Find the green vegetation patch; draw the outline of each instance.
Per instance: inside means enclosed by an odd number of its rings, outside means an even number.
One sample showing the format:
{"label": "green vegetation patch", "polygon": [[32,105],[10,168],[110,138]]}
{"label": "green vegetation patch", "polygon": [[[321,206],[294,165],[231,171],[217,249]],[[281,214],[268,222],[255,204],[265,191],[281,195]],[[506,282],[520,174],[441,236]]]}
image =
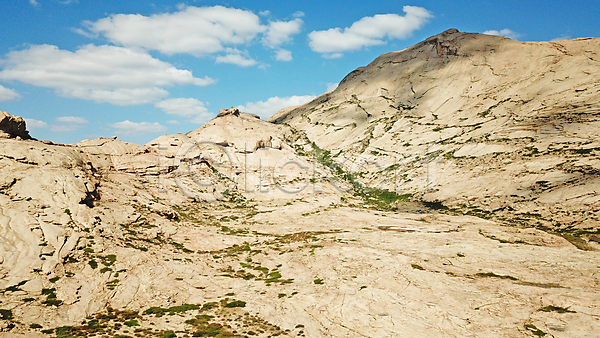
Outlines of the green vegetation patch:
{"label": "green vegetation patch", "polygon": [[182,304],[182,305],[171,307],[170,308],[152,307],[144,311],[144,314],[153,314],[157,317],[160,317],[166,314],[171,315],[178,313],[182,313],[191,310],[197,310],[203,308],[199,305],[195,304]]}
{"label": "green vegetation patch", "polygon": [[10,286],[4,289],[1,293],[10,292],[12,292],[23,291],[19,288],[28,282],[28,280],[24,280],[15,285]]}
{"label": "green vegetation patch", "polygon": [[541,337],[546,335],[547,333],[544,332],[537,328],[535,325],[531,324],[525,324],[524,327],[528,330],[532,332],[535,336],[537,336]]}
{"label": "green vegetation patch", "polygon": [[499,275],[492,272],[488,272],[484,273],[478,273],[474,276],[479,277],[487,277],[504,279],[508,279],[513,281],[517,281],[518,279],[512,276],[506,275]]}
{"label": "green vegetation patch", "polygon": [[11,310],[4,309],[0,309],[0,319],[6,320],[10,320],[13,319],[13,315]]}
{"label": "green vegetation patch", "polygon": [[[120,329],[122,322],[127,326],[137,326],[137,319],[140,317],[137,312],[124,310],[123,311],[107,308],[107,312],[99,313],[92,316],[88,316],[81,326],[65,326],[41,330],[42,333],[47,334],[55,334],[57,338],[90,337],[94,336],[115,337],[124,337],[121,335],[117,335],[114,331]],[[39,325],[35,328],[42,328]]]}
{"label": "green vegetation patch", "polygon": [[230,308],[240,307],[244,307],[246,306],[246,302],[237,300],[235,301],[233,301],[226,304],[225,307]]}
{"label": "green vegetation patch", "polygon": [[413,269],[420,270],[426,270],[423,267],[417,264],[411,264],[411,266]]}
{"label": "green vegetation patch", "polygon": [[41,303],[47,306],[60,306],[62,303],[62,301],[57,299],[57,296],[55,292],[57,290],[54,288],[43,288],[41,292],[42,295],[46,295],[46,299]]}
{"label": "green vegetation patch", "polygon": [[567,313],[576,313],[576,311],[569,310],[569,308],[560,307],[549,305],[551,306],[546,306],[539,309],[537,311],[544,312],[548,312]]}

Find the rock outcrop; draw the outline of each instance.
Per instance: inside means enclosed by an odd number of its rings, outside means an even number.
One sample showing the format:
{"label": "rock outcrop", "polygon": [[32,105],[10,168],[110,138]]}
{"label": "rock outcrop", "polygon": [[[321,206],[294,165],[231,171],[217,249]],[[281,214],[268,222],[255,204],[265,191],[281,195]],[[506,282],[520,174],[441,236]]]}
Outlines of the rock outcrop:
{"label": "rock outcrop", "polygon": [[221,117],[229,115],[238,116],[239,116],[240,112],[238,108],[235,108],[233,107],[229,109],[221,109],[218,114],[217,117]]}
{"label": "rock outcrop", "polygon": [[[234,336],[273,337],[510,337],[525,336],[590,337],[600,330],[598,196],[599,177],[598,140],[598,38],[554,43],[521,43],[504,38],[462,33],[449,30],[401,52],[389,53],[348,75],[338,88],[303,106],[281,111],[270,123],[231,108],[193,132],[163,136],[143,146],[104,137],[68,145],[0,138],[0,337],[135,336],[145,337]],[[412,196],[389,193],[394,187],[410,192]]]}
{"label": "rock outcrop", "polygon": [[31,139],[29,133],[26,128],[26,122],[22,117],[14,116],[4,111],[0,111],[0,138],[12,138],[27,139]]}
{"label": "rock outcrop", "polygon": [[371,63],[350,73],[334,91],[323,94],[305,105],[280,112],[269,120],[275,123],[289,125],[322,148],[330,151],[332,157],[365,184],[413,194],[418,198],[432,202],[438,201],[449,208],[507,220],[511,224],[525,224],[556,229],[576,228],[581,229],[595,228],[600,220],[600,156],[600,140],[597,136],[600,120],[600,38],[584,38],[554,42],[520,42],[503,37],[459,32],[453,29],[434,36],[402,51],[383,54]]}

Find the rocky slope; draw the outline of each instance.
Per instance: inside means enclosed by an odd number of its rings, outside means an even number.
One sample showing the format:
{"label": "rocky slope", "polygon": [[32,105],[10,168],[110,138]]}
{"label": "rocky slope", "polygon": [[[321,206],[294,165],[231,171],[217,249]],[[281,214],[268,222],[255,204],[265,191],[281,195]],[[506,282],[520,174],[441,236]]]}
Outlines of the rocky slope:
{"label": "rocky slope", "polygon": [[[600,328],[600,290],[596,200],[594,191],[597,138],[593,137],[598,101],[594,51],[599,51],[597,39],[543,43],[522,43],[501,38],[448,31],[406,50],[385,55],[348,76],[337,89],[304,106],[282,111],[270,123],[230,108],[202,127],[186,134],[165,135],[143,146],[112,139],[85,140],[73,146],[26,139],[20,119],[6,114],[11,130],[0,141],[0,337],[413,337],[418,336],[447,337],[593,337]],[[391,193],[394,177],[403,193]]]}
{"label": "rocky slope", "polygon": [[291,126],[295,130],[303,132],[320,147],[331,152],[331,157],[365,184],[414,194],[417,198],[429,201],[441,201],[443,205],[459,211],[508,220],[510,224],[525,224],[554,229],[596,232],[599,219],[600,196],[597,192],[600,187],[600,139],[598,135],[600,108],[600,38],[589,38],[552,42],[520,42],[497,36],[464,33],[449,30],[402,51],[383,54],[366,67],[358,68],[343,79],[337,88],[300,107],[278,113],[270,121]]}

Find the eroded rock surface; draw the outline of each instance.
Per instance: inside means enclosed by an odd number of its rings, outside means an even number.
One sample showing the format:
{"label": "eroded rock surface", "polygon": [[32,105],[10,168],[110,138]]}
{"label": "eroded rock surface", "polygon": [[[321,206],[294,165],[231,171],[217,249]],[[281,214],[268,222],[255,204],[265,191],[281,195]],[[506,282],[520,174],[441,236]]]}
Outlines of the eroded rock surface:
{"label": "eroded rock surface", "polygon": [[[383,55],[372,64],[349,74],[339,87],[303,107],[284,110],[269,123],[250,114],[228,111],[188,134],[165,135],[143,146],[104,138],[66,145],[30,140],[0,139],[0,337],[187,337],[198,336],[315,337],[594,337],[600,329],[600,258],[595,187],[597,154],[594,133],[598,78],[594,62],[598,39],[542,43],[521,43],[497,37],[466,34],[451,29],[404,51]],[[407,161],[384,166],[357,162],[358,169],[348,166],[359,158],[375,161],[396,156]],[[390,192],[392,173],[399,174],[406,194]],[[427,177],[437,172],[433,186]],[[569,78],[564,77],[566,67],[572,67]],[[340,164],[345,155],[352,161]]]}
{"label": "eroded rock surface", "polygon": [[0,138],[11,138],[30,139],[31,137],[26,129],[26,125],[25,120],[21,117],[14,116],[4,111],[0,111]]}
{"label": "eroded rock surface", "polygon": [[600,38],[585,38],[552,42],[521,42],[499,37],[448,30],[402,51],[383,54],[367,66],[353,71],[335,89],[302,106],[282,111],[269,120],[289,125],[298,133],[305,133],[309,140],[330,153],[333,160],[342,164],[345,171],[354,173],[360,182],[393,190],[402,190],[429,201],[439,201],[447,207],[484,216],[558,230],[595,231],[600,220],[600,197],[597,193],[600,182],[600,139],[598,135],[600,107]]}

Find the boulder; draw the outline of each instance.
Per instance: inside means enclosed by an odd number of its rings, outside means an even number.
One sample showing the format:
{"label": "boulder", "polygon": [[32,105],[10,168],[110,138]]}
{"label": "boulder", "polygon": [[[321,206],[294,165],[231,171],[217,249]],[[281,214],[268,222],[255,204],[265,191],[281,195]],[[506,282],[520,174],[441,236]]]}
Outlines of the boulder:
{"label": "boulder", "polygon": [[221,109],[217,117],[221,117],[229,115],[239,116],[240,114],[240,112],[238,108],[235,108],[233,107],[229,109]]}
{"label": "boulder", "polygon": [[0,138],[12,138],[31,139],[31,137],[26,129],[26,124],[25,120],[21,117],[12,115],[4,111],[0,111]]}

